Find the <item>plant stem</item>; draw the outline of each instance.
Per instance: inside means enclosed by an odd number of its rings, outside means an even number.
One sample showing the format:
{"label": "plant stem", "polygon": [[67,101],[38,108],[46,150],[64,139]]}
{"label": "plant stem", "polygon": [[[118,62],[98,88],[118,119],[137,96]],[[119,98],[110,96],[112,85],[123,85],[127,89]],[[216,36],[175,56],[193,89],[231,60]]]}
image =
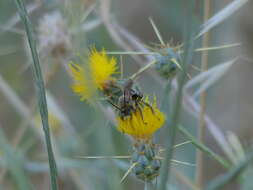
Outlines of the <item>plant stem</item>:
{"label": "plant stem", "polygon": [[[198,139],[200,143],[204,144],[205,138],[205,131],[206,125],[205,120],[206,100],[206,93],[205,91],[201,93],[200,98],[200,110],[198,128]],[[197,159],[196,178],[196,183],[202,190],[202,188],[204,184],[204,155],[202,151],[198,150],[197,153]],[[201,68],[202,72],[206,71],[208,68],[208,51],[204,51],[202,52],[201,61]],[[210,16],[211,8],[211,2],[210,0],[206,0],[205,2],[204,0],[204,22],[208,20]],[[204,47],[208,47],[210,37],[209,32],[208,32],[204,34],[203,39],[202,46]]]}
{"label": "plant stem", "polygon": [[144,190],[152,190],[152,184],[149,182],[145,181],[144,188]]}
{"label": "plant stem", "polygon": [[185,47],[185,52],[182,64],[180,64],[182,67],[182,72],[180,73],[178,89],[177,90],[175,101],[171,115],[171,120],[167,129],[166,133],[169,134],[168,140],[166,146],[165,159],[163,162],[161,170],[161,181],[160,181],[158,189],[161,190],[165,190],[166,188],[167,180],[169,180],[170,174],[171,162],[170,160],[172,159],[174,151],[174,146],[176,138],[177,128],[179,122],[181,109],[183,93],[183,86],[185,82],[187,76],[186,73],[186,67],[191,63],[192,57],[193,48],[192,31],[191,32],[192,26],[190,26],[190,31],[187,31],[186,36],[186,41],[189,42]]}
{"label": "plant stem", "polygon": [[22,20],[25,27],[26,32],[33,60],[33,65],[34,77],[37,90],[38,101],[39,107],[42,123],[43,129],[45,136],[47,150],[50,169],[51,182],[51,186],[52,190],[57,190],[57,169],[51,143],[50,132],[48,121],[48,114],[46,98],[44,83],[41,71],[38,54],[37,52],[36,45],[33,35],[32,29],[28,16],[27,11],[22,0],[15,0],[21,20]]}

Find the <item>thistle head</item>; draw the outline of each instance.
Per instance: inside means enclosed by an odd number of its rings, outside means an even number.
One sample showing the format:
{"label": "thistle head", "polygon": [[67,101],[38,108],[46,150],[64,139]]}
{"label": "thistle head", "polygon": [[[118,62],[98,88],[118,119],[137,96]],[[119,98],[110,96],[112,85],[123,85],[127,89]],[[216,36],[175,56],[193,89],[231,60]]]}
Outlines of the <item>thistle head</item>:
{"label": "thistle head", "polygon": [[179,64],[181,59],[179,53],[174,50],[175,49],[169,48],[165,48],[159,51],[162,52],[156,55],[155,56],[156,63],[155,66],[156,71],[158,72],[160,76],[166,79],[168,79],[174,77],[179,67],[178,62]]}

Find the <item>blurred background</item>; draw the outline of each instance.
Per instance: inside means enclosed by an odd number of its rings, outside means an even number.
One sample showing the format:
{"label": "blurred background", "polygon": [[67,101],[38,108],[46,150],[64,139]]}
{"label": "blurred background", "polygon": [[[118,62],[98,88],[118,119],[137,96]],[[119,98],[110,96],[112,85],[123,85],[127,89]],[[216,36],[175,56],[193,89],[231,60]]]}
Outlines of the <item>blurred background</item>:
{"label": "blurred background", "polygon": [[[67,64],[79,54],[85,56],[89,47],[94,46],[98,49],[104,48],[108,51],[141,51],[140,44],[145,48],[160,43],[149,20],[151,16],[165,41],[174,45],[183,43],[185,26],[187,22],[193,22],[197,30],[203,23],[204,5],[207,1],[179,0],[130,0],[126,1],[122,0],[24,0],[33,26],[41,63],[47,94],[50,128],[59,176],[59,189],[85,189],[89,190],[98,189],[108,190],[115,189],[143,189],[143,183],[130,174],[121,185],[120,181],[129,166],[129,162],[125,160],[107,159],[80,159],[79,156],[98,156],[131,155],[132,142],[112,125],[100,109],[85,102],[80,101],[78,96],[72,92],[71,86],[72,80],[69,74]],[[14,1],[0,0],[0,7],[0,140],[0,189],[6,190],[27,189],[49,189],[50,182],[47,157],[43,133],[39,115],[31,65],[32,61],[23,25],[19,17]],[[251,144],[253,132],[251,124],[253,120],[253,92],[251,88],[252,75],[253,69],[251,59],[253,43],[252,3],[248,1],[247,6],[242,7],[222,23],[209,32],[210,38],[208,46],[219,46],[229,44],[240,43],[240,47],[219,49],[215,51],[208,51],[208,67],[211,68],[240,56],[248,58],[243,60],[237,60],[238,64],[233,64],[225,74],[208,89],[206,101],[206,113],[224,136],[224,140],[233,152],[229,155],[228,150],[221,145],[209,130],[205,130],[205,144],[217,153],[223,156],[232,163],[236,163]],[[181,190],[193,189],[196,167],[182,164],[173,165],[173,172],[170,188]],[[139,78],[138,82],[144,94],[155,94],[160,105],[164,96],[164,80],[153,71],[153,73],[146,72]],[[121,57],[117,55],[117,61],[123,63],[124,69],[123,76],[127,77],[136,72],[140,66],[147,64],[147,59],[143,56],[133,56],[125,55]],[[212,179],[225,172],[220,165],[209,157],[204,156],[203,184],[207,184]],[[176,149],[174,158],[180,161],[195,164],[196,160],[196,149],[191,143]],[[183,111],[181,122],[192,134],[197,135],[198,118],[194,117],[194,110],[189,109]],[[210,17],[232,2],[232,0],[212,0],[210,4]],[[243,178],[223,188],[234,190],[252,188],[244,184],[251,183]],[[193,58],[194,66],[201,68],[201,52],[196,52]],[[156,143],[163,145],[166,135],[159,131],[155,139]],[[186,16],[191,3],[195,3],[192,19]],[[201,72],[191,67],[188,71],[192,78]],[[178,135],[177,144],[186,141],[185,137]],[[195,43],[196,48],[202,47],[200,38]],[[232,160],[234,154],[238,155],[238,159]],[[194,89],[190,89],[190,93],[194,93]],[[246,176],[253,177],[251,173]]]}

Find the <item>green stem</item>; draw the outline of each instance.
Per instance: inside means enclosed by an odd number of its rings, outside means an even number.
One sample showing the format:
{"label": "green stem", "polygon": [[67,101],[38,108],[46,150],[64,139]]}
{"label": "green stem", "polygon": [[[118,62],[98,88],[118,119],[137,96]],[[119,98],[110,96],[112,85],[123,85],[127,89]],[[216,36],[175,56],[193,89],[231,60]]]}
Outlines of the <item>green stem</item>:
{"label": "green stem", "polygon": [[145,181],[144,188],[144,190],[152,190],[152,186],[151,182],[149,182]]}
{"label": "green stem", "polygon": [[[200,109],[198,125],[198,139],[203,145],[205,140],[206,125],[205,121],[206,101],[206,93],[207,92],[203,91],[200,96]],[[204,175],[203,176],[204,170],[204,155],[202,151],[197,151],[196,154],[196,160],[197,164],[196,171],[196,177],[195,175],[197,185],[201,188],[203,187]],[[201,61],[201,68],[202,72],[208,70],[208,51],[204,51],[202,52]],[[205,22],[209,19],[211,12],[211,0],[206,0],[204,4],[204,22]],[[210,37],[209,32],[208,32],[204,34],[202,43],[203,47],[207,47],[209,43],[210,39]]]}
{"label": "green stem", "polygon": [[[192,39],[192,31],[190,31],[186,33],[186,41],[189,41],[185,47],[185,51],[184,58],[182,64],[180,64],[182,67],[182,72],[180,72],[180,75],[178,85],[178,89],[175,97],[175,103],[172,112],[171,116],[171,120],[167,129],[166,133],[169,134],[168,140],[166,146],[165,159],[163,162],[161,170],[161,179],[159,185],[159,190],[165,190],[166,188],[167,181],[169,181],[171,165],[171,161],[169,161],[173,158],[175,139],[176,141],[177,128],[180,118],[181,109],[183,92],[183,88],[186,78],[186,66],[190,64],[192,59],[193,45],[193,40],[189,40]],[[190,29],[192,28],[191,26]]]}
{"label": "green stem", "polygon": [[168,109],[170,106],[170,96],[172,80],[168,80],[167,82],[166,80],[165,90],[164,88],[164,93],[163,93],[164,95],[161,102],[161,109],[164,113],[169,114],[170,112],[170,110]]}
{"label": "green stem", "polygon": [[38,99],[39,108],[42,122],[43,129],[45,136],[47,150],[50,169],[51,182],[51,186],[52,190],[57,190],[57,169],[55,160],[52,148],[50,136],[50,131],[48,121],[48,113],[44,83],[41,71],[38,54],[37,52],[36,45],[33,35],[32,28],[31,24],[28,17],[27,11],[22,0],[15,0],[16,6],[17,6],[20,17],[24,24],[29,44],[33,60],[33,66],[34,76]]}

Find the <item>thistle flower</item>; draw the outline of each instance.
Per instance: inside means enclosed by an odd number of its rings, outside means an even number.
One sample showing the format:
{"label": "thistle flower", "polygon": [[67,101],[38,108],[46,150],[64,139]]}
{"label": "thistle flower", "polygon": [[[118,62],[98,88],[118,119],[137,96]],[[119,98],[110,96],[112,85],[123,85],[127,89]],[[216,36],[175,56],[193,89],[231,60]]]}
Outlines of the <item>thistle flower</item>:
{"label": "thistle flower", "polygon": [[150,104],[149,106],[149,102],[147,98],[145,101],[146,103],[140,109],[136,109],[136,111],[132,113],[130,117],[117,117],[118,127],[118,128],[121,132],[129,135],[135,138],[135,139],[146,140],[150,139],[155,132],[160,128],[161,128],[165,121],[165,116],[157,107],[155,98],[152,105]]}
{"label": "thistle flower", "polygon": [[72,86],[73,91],[78,94],[81,98],[81,100],[88,100],[93,97],[94,94],[96,89],[98,89],[102,91],[106,90],[107,86],[110,82],[115,80],[114,79],[113,74],[115,74],[117,69],[117,65],[116,61],[114,57],[110,58],[107,56],[105,50],[98,52],[96,49],[92,49],[89,55],[88,66],[88,68],[85,68],[78,65],[74,63],[69,64],[70,70],[72,74],[73,80],[74,78],[74,83]]}
{"label": "thistle flower", "polygon": [[132,112],[130,116],[121,117],[123,116],[117,117],[118,125],[118,129],[122,132],[127,134],[134,138],[135,142],[133,148],[133,152],[131,156],[131,161],[133,168],[133,172],[135,173],[136,177],[146,182],[155,179],[159,175],[159,171],[161,166],[161,161],[157,158],[158,154],[159,147],[152,143],[152,135],[160,128],[161,128],[165,121],[165,116],[157,107],[155,98],[151,105],[147,97],[145,101],[138,105],[138,109]]}

